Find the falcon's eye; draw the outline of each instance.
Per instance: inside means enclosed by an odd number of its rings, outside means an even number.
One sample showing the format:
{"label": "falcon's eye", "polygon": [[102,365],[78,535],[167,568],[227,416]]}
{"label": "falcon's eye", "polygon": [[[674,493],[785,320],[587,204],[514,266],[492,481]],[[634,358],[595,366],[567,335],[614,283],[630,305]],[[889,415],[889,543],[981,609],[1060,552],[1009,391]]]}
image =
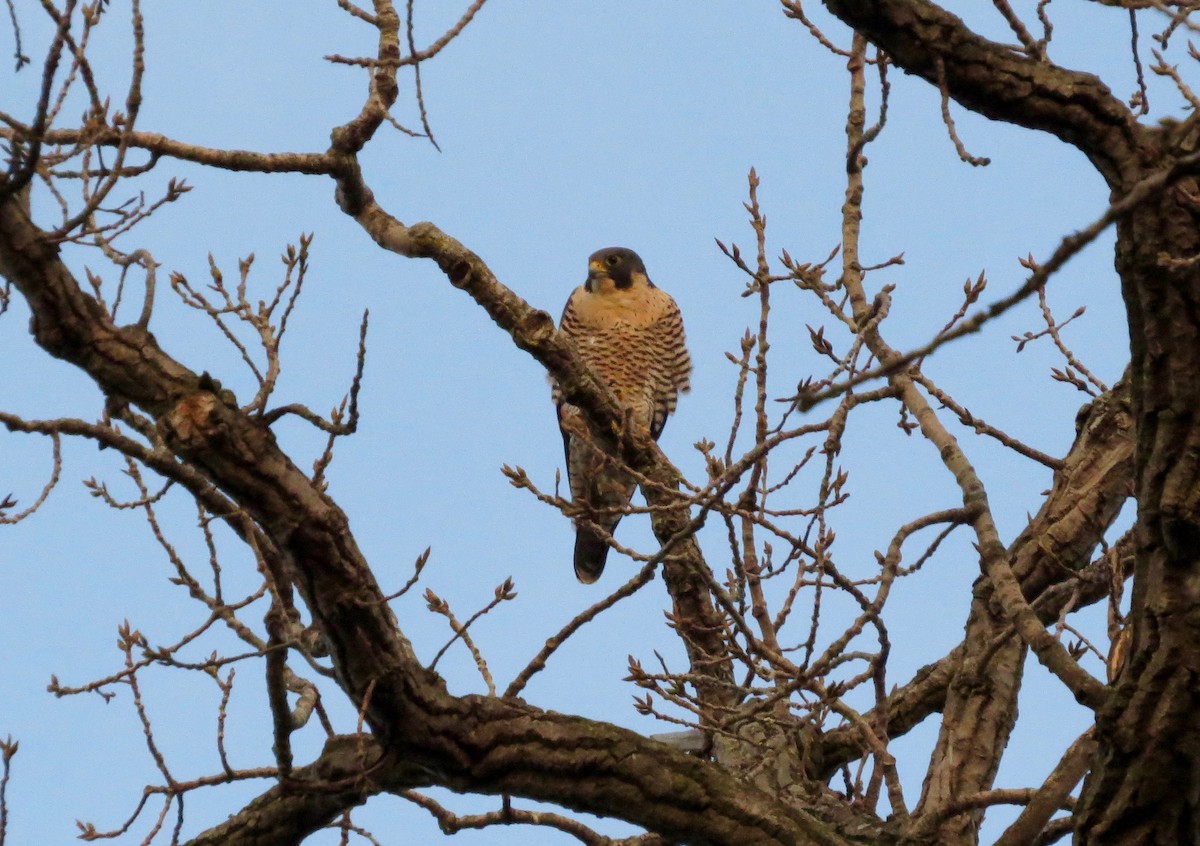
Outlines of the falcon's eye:
{"label": "falcon's eye", "polygon": [[617,266],[620,262],[620,256],[613,254],[615,255],[609,255],[605,260],[605,262],[608,266],[613,267]]}

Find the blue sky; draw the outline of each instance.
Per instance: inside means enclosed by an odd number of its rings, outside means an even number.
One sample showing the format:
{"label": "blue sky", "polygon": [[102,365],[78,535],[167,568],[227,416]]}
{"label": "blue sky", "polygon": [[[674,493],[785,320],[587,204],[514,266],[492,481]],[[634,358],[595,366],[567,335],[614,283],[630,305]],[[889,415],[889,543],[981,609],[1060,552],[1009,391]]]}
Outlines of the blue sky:
{"label": "blue sky", "polygon": [[[619,243],[639,251],[653,279],[680,302],[696,368],[693,387],[663,435],[662,448],[693,479],[704,478],[696,440],[726,438],[735,370],[724,358],[758,316],[739,272],[718,251],[713,238],[753,247],[744,209],[747,170],[757,168],[771,251],[820,262],[837,243],[844,174],[845,61],[826,52],[770,1],[488,3],[463,35],[423,69],[425,99],[440,149],[384,130],[363,156],[364,173],[382,204],[403,221],[432,220],[482,256],[505,284],[556,316],[594,249]],[[361,311],[372,313],[359,434],[340,445],[329,482],[385,590],[400,587],[422,549],[433,547],[423,581],[465,618],[510,574],[520,596],[479,623],[476,633],[498,679],[510,679],[550,635],[632,567],[614,554],[601,586],[579,586],[570,571],[571,528],[565,520],[507,484],[500,465],[522,465],[539,486],[552,490],[562,451],[544,373],[432,266],[382,252],[334,204],[332,183],[317,177],[226,174],[166,161],[138,186],[151,194],[176,175],[195,189],[148,221],[126,242],[197,285],[206,282],[209,255],[233,279],[239,258],[256,253],[251,281],[266,298],[280,279],[279,254],[302,233],[315,232],[309,276],[285,344],[278,400],[328,410],[348,389]],[[11,843],[66,841],[79,817],[106,829],[121,823],[154,773],[126,690],[107,705],[96,696],[55,699],[44,690],[51,674],[73,685],[117,670],[116,625],[126,617],[156,643],[171,642],[199,621],[138,514],[107,510],[79,482],[94,475],[133,499],[118,457],[85,443],[66,444],[62,484],[36,517],[0,531],[0,638],[5,644],[0,732],[21,740],[9,794]],[[993,159],[986,169],[960,163],[940,121],[938,95],[925,83],[893,70],[889,125],[869,153],[862,260],[873,265],[903,251],[906,262],[868,280],[898,285],[886,334],[897,348],[925,342],[957,307],[963,281],[987,270],[990,301],[1022,283],[1018,256],[1046,257],[1061,237],[1102,213],[1107,189],[1074,149],[955,109],[958,131],[971,152]],[[356,114],[364,95],[364,71],[325,62],[325,54],[370,55],[372,32],[330,3],[211,3],[146,4],[147,73],[140,127],[199,144],[259,150],[322,151],[331,127]],[[1009,336],[1042,328],[1035,304],[1025,304],[978,336],[943,348],[926,371],[978,415],[1052,455],[1066,451],[1082,395],[1048,378],[1059,361],[1044,340],[1017,355]],[[899,432],[891,410],[852,423],[843,458],[852,497],[835,524],[843,569],[866,573],[898,524],[958,499],[931,446]],[[681,656],[662,618],[667,598],[657,582],[580,633],[525,692],[534,704],[620,723],[647,733],[670,729],[635,715],[625,657]],[[889,605],[894,684],[953,646],[961,634],[977,565],[964,538],[899,587]],[[1115,381],[1128,355],[1109,236],[1074,259],[1052,285],[1049,299],[1062,318],[1086,303],[1087,315],[1066,330],[1069,343],[1103,380]],[[33,348],[20,302],[0,319],[0,408],[35,418],[99,415],[98,395],[78,373]],[[215,771],[216,688],[204,678],[163,671],[145,681],[165,751],[181,779]],[[1071,701],[1033,663],[999,787],[1036,784],[1083,723],[1059,715]],[[1134,90],[1125,14],[1100,7],[1085,17],[1076,4],[1057,9],[1053,59],[1098,73],[1123,97]],[[163,285],[151,327],[170,354],[249,397],[249,373],[211,325],[181,307]],[[1050,473],[966,432],[959,436],[986,483],[1006,541],[1036,512]],[[785,395],[813,363],[804,324],[827,320],[799,291],[780,289],[775,299],[775,395]],[[241,667],[227,741],[241,767],[271,762],[257,668]],[[0,491],[32,502],[50,470],[50,443],[32,436],[0,434]],[[27,119],[47,31],[35,3],[17,3],[34,69],[4,76],[0,109]],[[116,102],[128,77],[127,6],[115,2],[91,54]],[[383,797],[356,816],[386,842],[440,835],[424,814]],[[187,835],[219,821],[264,787],[257,783],[188,797]],[[449,635],[415,593],[396,610],[419,655],[431,659]],[[909,803],[915,803],[933,734],[930,729],[896,742]],[[162,506],[172,541],[203,570],[192,508],[181,499]],[[434,39],[461,11],[456,3],[416,4],[418,42]],[[295,421],[277,429],[301,467],[312,462],[324,441]],[[558,843],[554,832],[492,830],[457,835],[465,843]],[[455,647],[440,664],[455,692],[480,690],[469,656]],[[253,587],[253,561],[223,537],[227,584]],[[960,1],[986,34],[1012,41],[992,8]],[[653,541],[643,516],[624,520],[619,538],[643,550]],[[715,567],[725,567],[723,531],[712,525],[700,537]],[[409,127],[419,123],[408,77],[395,116]],[[96,254],[69,251],[69,261],[114,276]],[[1151,90],[1157,114],[1177,110],[1170,91]],[[495,800],[451,799],[458,811],[494,808]],[[321,742],[315,724],[296,740],[311,755]],[[827,34],[848,45],[846,31],[830,23]],[[12,51],[8,28],[1,30],[0,54]]]}

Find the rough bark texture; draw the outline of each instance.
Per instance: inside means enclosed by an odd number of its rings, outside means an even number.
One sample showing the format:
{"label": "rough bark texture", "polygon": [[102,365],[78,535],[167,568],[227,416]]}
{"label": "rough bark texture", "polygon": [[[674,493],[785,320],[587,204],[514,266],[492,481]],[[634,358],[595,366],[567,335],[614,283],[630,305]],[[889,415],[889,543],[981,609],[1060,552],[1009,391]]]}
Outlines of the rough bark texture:
{"label": "rough bark texture", "polygon": [[[961,659],[949,685],[937,742],[926,776],[918,809],[919,814],[935,813],[954,804],[961,797],[975,794],[992,787],[1000,759],[1017,716],[1017,701],[1027,649],[1025,643],[1016,637],[1001,638],[1009,627],[1003,617],[988,609],[986,581],[977,585],[966,631]],[[952,844],[977,842],[981,810],[952,817],[938,827],[939,843]]]}
{"label": "rough bark texture", "polygon": [[[1129,315],[1133,369],[1133,406],[1137,424],[1137,487],[1139,507],[1130,653],[1109,704],[1098,715],[1100,750],[1096,767],[1086,783],[1080,837],[1082,843],[1186,844],[1200,841],[1200,669],[1200,337],[1200,277],[1194,264],[1173,265],[1170,259],[1192,259],[1200,250],[1192,184],[1177,186],[1118,223],[1117,263]],[[1146,168],[1170,162],[1173,151],[1149,148]]]}
{"label": "rough bark texture", "polygon": [[385,789],[396,790],[420,784],[422,779],[417,771],[404,765],[385,761],[379,743],[367,734],[330,737],[318,759],[310,765],[295,769],[289,783],[275,785],[221,825],[215,826],[190,842],[192,846],[257,846],[268,843],[278,846],[296,846],[317,829],[331,822],[341,813],[364,802],[368,797]]}

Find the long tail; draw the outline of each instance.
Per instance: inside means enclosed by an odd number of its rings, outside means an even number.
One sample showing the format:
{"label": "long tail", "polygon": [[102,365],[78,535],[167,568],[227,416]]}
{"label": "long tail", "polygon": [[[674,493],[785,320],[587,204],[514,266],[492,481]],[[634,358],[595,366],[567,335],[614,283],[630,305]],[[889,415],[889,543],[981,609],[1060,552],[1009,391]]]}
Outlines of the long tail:
{"label": "long tail", "polygon": [[597,533],[590,529],[578,526],[574,550],[574,570],[579,581],[586,584],[591,584],[598,580],[604,569],[609,548],[605,542]]}
{"label": "long tail", "polygon": [[585,584],[595,583],[603,572],[609,547],[598,532],[588,525],[593,523],[609,535],[614,531],[636,488],[636,480],[619,468],[595,446],[583,438],[567,434],[566,439],[568,478],[573,502],[582,512],[576,520],[576,541],[574,551],[574,567],[577,578]]}

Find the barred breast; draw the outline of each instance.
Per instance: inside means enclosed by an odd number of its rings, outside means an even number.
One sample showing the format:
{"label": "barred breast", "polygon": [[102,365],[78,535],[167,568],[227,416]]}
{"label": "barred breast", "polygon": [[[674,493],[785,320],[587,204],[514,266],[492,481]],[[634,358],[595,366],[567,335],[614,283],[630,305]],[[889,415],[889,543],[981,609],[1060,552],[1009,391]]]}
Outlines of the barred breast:
{"label": "barred breast", "polygon": [[634,419],[656,438],[660,435],[667,417],[675,411],[679,392],[689,390],[691,367],[681,315],[675,301],[660,289],[652,288],[630,291],[624,296],[593,296],[582,285],[569,298],[560,327],[575,343],[582,357],[622,402],[633,411]]}

